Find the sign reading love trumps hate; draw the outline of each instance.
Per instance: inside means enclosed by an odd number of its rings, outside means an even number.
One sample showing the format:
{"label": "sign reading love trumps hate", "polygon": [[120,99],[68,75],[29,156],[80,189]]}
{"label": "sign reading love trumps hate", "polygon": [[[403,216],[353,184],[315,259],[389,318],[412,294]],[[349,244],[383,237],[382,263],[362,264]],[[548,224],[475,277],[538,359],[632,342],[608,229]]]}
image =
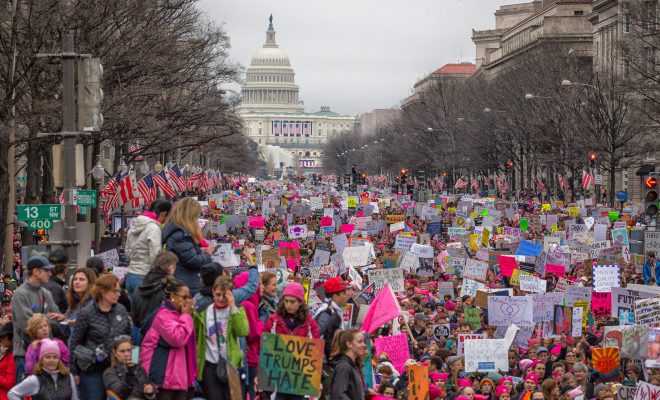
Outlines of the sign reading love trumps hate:
{"label": "sign reading love trumps hate", "polygon": [[305,396],[306,395],[317,397],[320,391],[324,345],[324,340],[287,335],[273,334],[264,332],[262,336],[258,374],[258,386],[259,390]]}

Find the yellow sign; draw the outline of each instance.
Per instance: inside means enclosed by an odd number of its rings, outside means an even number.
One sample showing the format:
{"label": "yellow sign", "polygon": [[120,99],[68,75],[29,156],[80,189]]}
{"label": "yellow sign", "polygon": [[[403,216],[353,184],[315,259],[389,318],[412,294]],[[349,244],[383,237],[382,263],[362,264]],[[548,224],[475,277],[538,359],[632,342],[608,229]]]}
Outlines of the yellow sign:
{"label": "yellow sign", "polygon": [[558,227],[557,224],[553,224],[551,228],[551,232],[553,233],[557,231],[558,231]]}
{"label": "yellow sign", "polygon": [[548,203],[543,203],[541,207],[541,211],[544,212],[550,212],[551,210],[551,205]]}
{"label": "yellow sign", "polygon": [[482,238],[482,246],[487,248],[489,244],[489,238],[491,233],[489,229],[485,228],[483,229]]}
{"label": "yellow sign", "polygon": [[574,302],[574,306],[572,307],[579,307],[583,308],[582,319],[582,327],[584,328],[586,327],[589,302],[585,300],[579,300]]}
{"label": "yellow sign", "polygon": [[403,221],[405,218],[405,216],[403,215],[387,215],[386,217],[386,221],[388,225],[391,224]]}
{"label": "yellow sign", "polygon": [[357,197],[348,197],[347,200],[347,204],[349,208],[356,208],[358,201]]}
{"label": "yellow sign", "polygon": [[472,252],[476,252],[478,250],[479,244],[479,239],[481,235],[477,234],[470,234],[469,238],[470,242],[470,249]]}
{"label": "yellow sign", "polygon": [[463,217],[457,217],[456,220],[457,225],[461,226],[461,228],[464,224],[464,222],[465,222]]}
{"label": "yellow sign", "polygon": [[577,207],[573,206],[569,207],[568,208],[568,215],[572,217],[577,217],[579,212]]}

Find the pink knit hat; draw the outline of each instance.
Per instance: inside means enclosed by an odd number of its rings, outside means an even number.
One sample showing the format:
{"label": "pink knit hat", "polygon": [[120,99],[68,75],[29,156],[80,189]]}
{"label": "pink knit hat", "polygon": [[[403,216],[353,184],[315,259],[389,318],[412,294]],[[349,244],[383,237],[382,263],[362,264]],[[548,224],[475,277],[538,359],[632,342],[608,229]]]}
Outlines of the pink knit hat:
{"label": "pink knit hat", "polygon": [[513,384],[513,381],[511,377],[507,376],[503,376],[503,377],[499,379],[498,383],[501,385],[505,382],[507,381]]}
{"label": "pink knit hat", "polygon": [[472,381],[471,381],[468,379],[458,379],[457,383],[459,388],[464,387],[472,387]]}
{"label": "pink knit hat", "polygon": [[58,344],[56,341],[49,339],[43,339],[41,342],[39,354],[39,359],[42,359],[45,355],[50,354],[55,354],[59,357],[61,357],[60,349]]}
{"label": "pink knit hat", "polygon": [[495,395],[496,399],[500,399],[498,398],[503,394],[510,394],[510,393],[509,389],[505,386],[498,386],[496,390]]}
{"label": "pink knit hat", "polygon": [[452,301],[447,301],[444,306],[447,311],[455,311],[456,309],[456,303]]}
{"label": "pink knit hat", "polygon": [[525,381],[530,380],[534,381],[535,384],[538,385],[539,378],[536,374],[532,373],[526,374]]}
{"label": "pink knit hat", "polygon": [[431,377],[432,382],[436,382],[439,378],[440,379],[446,382],[449,376],[449,374],[448,373],[430,372],[429,375],[430,379]]}
{"label": "pink knit hat", "polygon": [[440,398],[442,394],[442,390],[435,385],[431,384],[430,386],[429,384],[429,398],[432,400]]}
{"label": "pink knit hat", "polygon": [[285,288],[281,296],[290,296],[295,298],[302,302],[306,301],[305,300],[305,290],[302,285],[296,282],[289,282]]}

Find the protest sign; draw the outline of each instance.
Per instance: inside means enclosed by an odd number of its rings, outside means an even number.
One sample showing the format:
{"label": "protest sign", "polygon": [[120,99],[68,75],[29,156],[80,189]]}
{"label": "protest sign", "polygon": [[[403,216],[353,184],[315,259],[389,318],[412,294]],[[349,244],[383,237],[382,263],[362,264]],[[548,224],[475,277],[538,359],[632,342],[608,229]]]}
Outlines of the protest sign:
{"label": "protest sign", "polygon": [[510,256],[498,255],[497,257],[501,272],[503,276],[510,277],[512,276],[514,270],[519,269],[515,258]]}
{"label": "protest sign", "polygon": [[629,326],[607,327],[606,326],[605,335],[607,335],[608,328],[616,329],[621,332],[621,345],[620,349],[622,357],[630,358],[639,360],[647,358],[648,336],[649,327],[645,325],[633,325]]}
{"label": "protest sign", "polygon": [[660,328],[649,328],[648,332],[647,359],[645,362],[645,366],[648,368],[660,368]]}
{"label": "protest sign", "polygon": [[400,234],[396,235],[394,248],[397,249],[402,249],[408,251],[411,247],[413,243],[416,243],[417,237],[415,236],[408,236]]}
{"label": "protest sign", "polygon": [[293,225],[288,227],[288,237],[291,238],[306,238],[307,236],[308,229],[306,225]]}
{"label": "protest sign", "polygon": [[343,249],[347,247],[348,247],[348,241],[347,237],[345,233],[344,233],[336,235],[332,239],[333,243],[338,253],[343,253]]}
{"label": "protest sign", "polygon": [[481,324],[480,316],[480,312],[479,308],[467,308],[464,310],[465,322],[468,323],[473,329],[477,329]]}
{"label": "protest sign", "polygon": [[463,279],[461,293],[461,297],[466,295],[471,297],[475,297],[477,291],[486,287],[483,283],[465,278],[467,279]]}
{"label": "protest sign", "polygon": [[516,251],[515,256],[531,256],[535,257],[539,255],[543,250],[543,245],[539,245],[527,240],[522,240],[519,245]]}
{"label": "protest sign", "polygon": [[473,259],[467,259],[463,271],[462,276],[465,278],[469,278],[479,280],[485,280],[488,270],[488,263],[480,261]]}
{"label": "protest sign", "polygon": [[591,287],[585,287],[572,285],[566,287],[565,291],[566,295],[566,304],[569,306],[573,306],[576,301],[586,301],[590,302],[592,295],[592,291],[593,291]]}
{"label": "protest sign", "polygon": [[404,221],[405,217],[404,215],[391,215],[391,214],[386,216],[386,220],[387,224],[391,224],[396,223],[403,221]]}
{"label": "protest sign", "polygon": [[640,381],[636,384],[638,385],[633,400],[655,400],[660,399],[660,386],[653,385],[642,381]]}
{"label": "protest sign", "polygon": [[634,397],[637,390],[637,386],[618,385],[617,392],[617,400],[634,400]]}
{"label": "protest sign", "polygon": [[215,253],[211,257],[213,261],[218,263],[227,268],[232,267],[236,267],[240,265],[240,255],[234,253],[231,243],[220,243],[217,248]]}
{"label": "protest sign", "polygon": [[346,305],[342,307],[342,329],[347,329],[351,327],[352,325],[352,319],[354,307],[354,304],[346,304]]}
{"label": "protest sign", "polygon": [[373,269],[368,271],[368,275],[370,284],[374,284],[376,291],[380,291],[386,284],[390,284],[394,292],[403,292],[404,290],[403,269],[399,268],[393,268],[391,269]]}
{"label": "protest sign", "polygon": [[408,376],[409,380],[408,384],[409,392],[409,400],[429,400],[429,374],[428,367],[424,365],[413,364],[408,367]]}
{"label": "protest sign", "polygon": [[103,260],[104,267],[105,266],[109,268],[114,268],[119,266],[119,254],[117,249],[112,249],[95,255]]}
{"label": "protest sign", "polygon": [[404,230],[406,225],[404,221],[401,221],[390,225],[390,232],[395,232]]}
{"label": "protest sign", "polygon": [[521,275],[520,280],[520,284],[519,286],[521,291],[533,293],[541,293],[545,292],[546,286],[546,281],[542,280],[535,276],[531,275]]}
{"label": "protest sign", "polygon": [[530,295],[533,299],[533,322],[544,322],[553,320],[554,306],[563,303],[564,296],[562,293],[550,292],[551,293],[537,294]]}
{"label": "protest sign", "polygon": [[[571,336],[572,332],[572,308],[559,305],[555,305],[553,313],[552,330],[553,334],[558,336],[562,335]],[[581,320],[580,325],[581,327]]]}
{"label": "protest sign", "polygon": [[409,251],[405,251],[407,252],[401,257],[401,261],[399,265],[400,268],[407,272],[412,272],[415,270],[415,266],[418,262],[418,255],[413,253]]}
{"label": "protest sign", "polygon": [[583,314],[584,310],[580,307],[574,307],[572,310],[572,332],[570,336],[576,337],[580,337],[582,334],[582,324]]}
{"label": "protest sign", "polygon": [[634,302],[641,299],[646,299],[655,297],[654,293],[650,292],[633,290],[626,288],[612,287],[612,316],[619,317],[622,311],[628,312],[633,311]]}
{"label": "protest sign", "polygon": [[642,299],[635,302],[635,324],[654,324],[660,321],[660,298],[656,298]]}
{"label": "protest sign", "polygon": [[442,340],[447,339],[450,335],[450,325],[448,324],[438,324],[433,326],[433,331],[434,337],[438,340]]}
{"label": "protest sign", "polygon": [[592,348],[592,363],[593,369],[601,374],[605,375],[609,375],[618,368],[620,363],[619,355],[619,349],[615,347],[610,347],[606,348]]}
{"label": "protest sign", "polygon": [[409,349],[407,339],[405,333],[395,335],[382,337],[375,339],[376,356],[378,357],[383,352],[387,354],[395,368],[399,373],[403,373],[405,370],[405,363],[410,357]]}
{"label": "protest sign", "polygon": [[612,287],[620,287],[620,267],[616,264],[611,265],[597,265],[593,267],[593,274],[594,292],[611,292]]}
{"label": "protest sign", "polygon": [[372,282],[370,285],[361,292],[354,297],[354,302],[359,305],[366,304],[371,304],[374,298],[376,293],[375,286]]}
{"label": "protest sign", "polygon": [[515,325],[510,325],[507,331],[504,339],[465,339],[464,346],[465,372],[496,372],[509,370],[508,357],[508,351],[516,333],[520,329]]}
{"label": "protest sign", "polygon": [[259,390],[284,393],[303,396],[307,395],[317,397],[320,391],[324,346],[324,340],[295,336],[274,334],[265,332],[262,335],[258,374],[258,386]]}
{"label": "protest sign", "polygon": [[611,292],[597,292],[593,291],[592,294],[591,305],[592,313],[594,317],[601,316],[607,316],[611,315],[611,296],[612,296]]}
{"label": "protest sign", "polygon": [[365,246],[359,247],[350,247],[344,248],[342,255],[345,266],[364,266],[368,264],[370,253],[370,248]]}
{"label": "protest sign", "polygon": [[518,326],[529,326],[533,324],[533,301],[532,297],[510,296],[490,296],[488,299],[488,314],[489,324],[495,326],[510,326],[514,324]]}
{"label": "protest sign", "polygon": [[458,335],[457,346],[457,356],[461,357],[464,353],[464,344],[466,340],[477,340],[484,339],[486,338],[485,334],[460,334]]}

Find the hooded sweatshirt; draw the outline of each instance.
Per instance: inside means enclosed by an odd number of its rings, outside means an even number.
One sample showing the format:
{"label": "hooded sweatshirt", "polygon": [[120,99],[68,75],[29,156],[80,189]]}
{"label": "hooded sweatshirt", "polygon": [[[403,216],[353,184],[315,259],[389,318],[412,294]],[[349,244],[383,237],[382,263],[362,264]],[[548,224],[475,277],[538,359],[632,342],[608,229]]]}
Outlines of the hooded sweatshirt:
{"label": "hooded sweatshirt", "polygon": [[150,315],[158,309],[165,298],[165,295],[163,290],[167,279],[167,272],[155,269],[150,271],[144,278],[141,284],[134,291],[131,303],[132,303],[131,315],[135,326],[142,327],[143,323],[147,320]]}
{"label": "hooded sweatshirt", "polygon": [[162,250],[162,233],[161,226],[155,213],[146,211],[133,221],[133,225],[127,234],[125,252],[130,260],[128,267],[128,272],[137,275],[144,276],[151,270],[155,258]]}

